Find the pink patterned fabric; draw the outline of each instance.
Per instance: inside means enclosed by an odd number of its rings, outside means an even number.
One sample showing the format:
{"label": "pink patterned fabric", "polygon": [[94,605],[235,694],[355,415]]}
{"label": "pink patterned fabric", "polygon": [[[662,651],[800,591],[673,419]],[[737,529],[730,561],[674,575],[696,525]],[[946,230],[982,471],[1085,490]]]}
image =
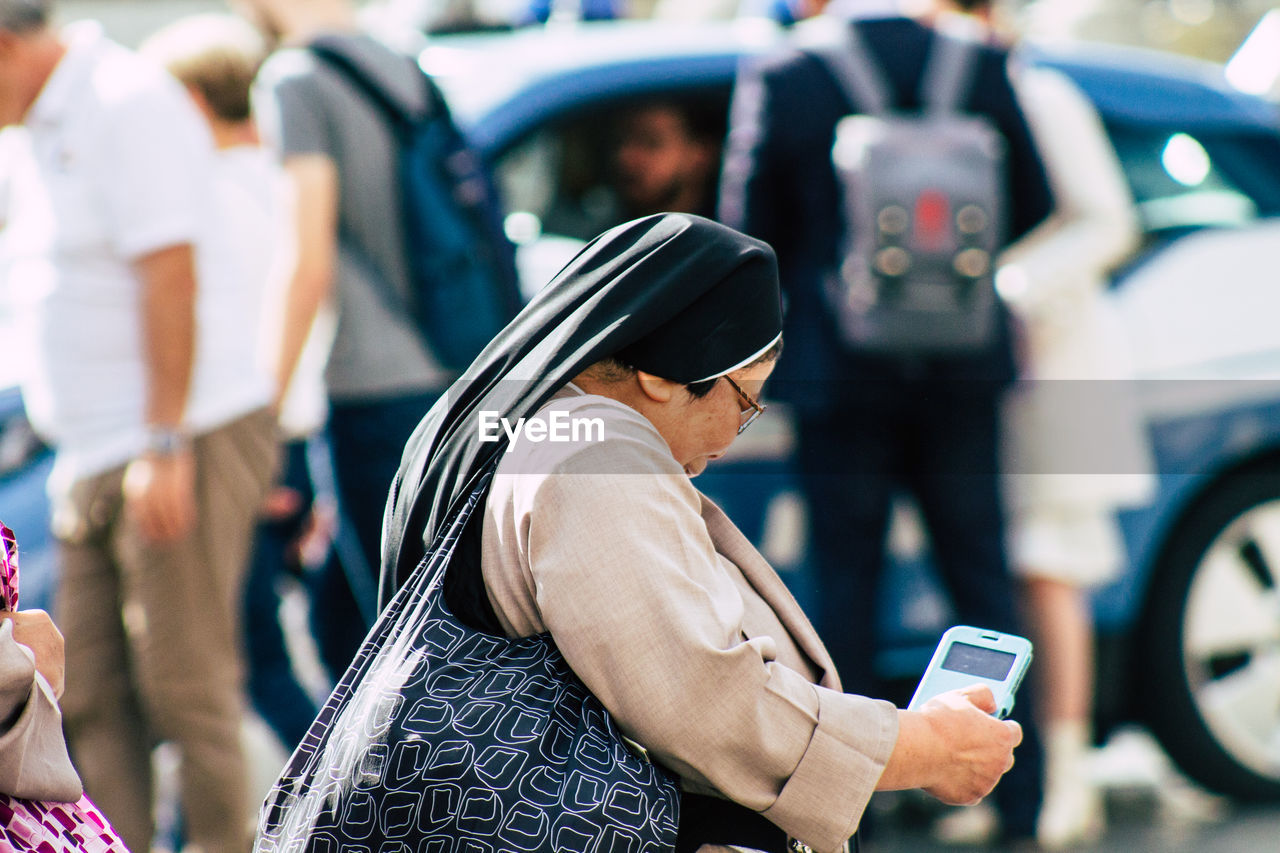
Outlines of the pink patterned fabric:
{"label": "pink patterned fabric", "polygon": [[12,530],[0,522],[0,609],[12,612],[18,610],[18,556],[16,538]]}
{"label": "pink patterned fabric", "polygon": [[86,795],[74,803],[21,800],[0,793],[0,849],[36,853],[129,853],[128,849],[102,814]]}
{"label": "pink patterned fabric", "polygon": [[[86,795],[73,803],[18,799],[0,792],[0,851],[22,853],[129,853],[128,849],[101,812]],[[0,608],[11,612],[18,610],[18,564],[16,539],[12,531],[0,522]]]}

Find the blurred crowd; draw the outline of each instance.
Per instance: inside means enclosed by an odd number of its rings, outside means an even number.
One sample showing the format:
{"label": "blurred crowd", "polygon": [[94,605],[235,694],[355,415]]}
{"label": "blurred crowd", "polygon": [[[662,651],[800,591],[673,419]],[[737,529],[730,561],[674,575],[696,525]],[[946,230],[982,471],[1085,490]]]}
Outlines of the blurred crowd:
{"label": "blurred crowd", "polygon": [[[206,853],[248,851],[256,815],[240,724],[250,705],[288,751],[303,739],[323,700],[299,672],[280,614],[283,594],[307,596],[310,632],[330,685],[344,673],[375,617],[384,505],[407,438],[455,375],[403,307],[414,286],[403,231],[398,125],[343,62],[411,113],[431,108],[418,65],[371,33],[349,0],[240,0],[235,15],[198,15],[162,28],[133,52],[112,41],[91,21],[58,28],[52,0],[0,0],[0,125],[0,212],[0,268],[33,365],[22,390],[32,423],[58,451],[49,489],[61,571],[55,620],[66,639],[62,712],[71,756],[86,787],[133,851],[150,850],[155,832],[151,749],[170,742],[181,756],[181,838]],[[1118,163],[1088,102],[1060,75],[1020,67],[1016,36],[987,1],[918,3],[758,0],[754,3],[389,1],[378,26],[435,32],[639,14],[680,18],[759,12],[791,25],[820,14],[855,19],[892,92],[911,108],[929,34],[946,30],[982,46],[973,97],[963,111],[987,117],[1008,142],[1009,226],[994,274],[1002,301],[997,339],[977,355],[898,358],[850,351],[822,298],[823,276],[847,245],[830,149],[832,128],[851,108],[833,81],[791,47],[742,73],[730,115],[693,101],[636,103],[611,129],[609,210],[553,209],[559,234],[670,210],[716,218],[775,247],[788,300],[785,358],[769,395],[792,403],[797,417],[796,469],[805,493],[820,604],[812,614],[850,692],[877,693],[870,660],[893,496],[908,492],[919,505],[959,620],[1033,638],[1038,662],[1016,712],[1029,737],[992,807],[956,811],[935,828],[944,839],[995,838],[1066,850],[1103,832],[1103,808],[1088,779],[1093,666],[1088,590],[1116,575],[1125,556],[1114,514],[1148,499],[1151,484],[1139,415],[1124,394],[1080,408],[1052,389],[1056,380],[1125,379],[1126,353],[1101,294],[1105,276],[1136,249],[1137,223]],[[1044,459],[1074,441],[1128,447],[1128,476],[1046,474]],[[336,64],[309,47],[322,41],[345,58]]]}

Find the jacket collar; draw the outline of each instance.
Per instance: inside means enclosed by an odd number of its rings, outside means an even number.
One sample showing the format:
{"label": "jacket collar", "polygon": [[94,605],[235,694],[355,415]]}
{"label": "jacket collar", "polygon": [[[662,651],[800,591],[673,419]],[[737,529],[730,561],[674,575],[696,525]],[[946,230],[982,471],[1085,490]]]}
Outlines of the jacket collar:
{"label": "jacket collar", "polygon": [[67,49],[65,54],[55,67],[29,110],[25,123],[31,126],[58,123],[70,108],[73,95],[87,84],[94,62],[108,43],[99,24],[94,21],[80,21],[69,25],[62,30],[62,37]]}

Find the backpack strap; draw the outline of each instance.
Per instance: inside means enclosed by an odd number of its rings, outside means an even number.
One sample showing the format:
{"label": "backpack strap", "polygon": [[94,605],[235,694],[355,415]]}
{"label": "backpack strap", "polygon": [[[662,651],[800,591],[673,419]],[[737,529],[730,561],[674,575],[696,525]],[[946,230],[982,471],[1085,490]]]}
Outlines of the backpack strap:
{"label": "backpack strap", "polygon": [[829,71],[841,88],[853,109],[861,114],[878,115],[885,113],[890,107],[889,89],[883,75],[872,59],[856,23],[830,15],[819,15],[796,26],[796,44],[799,49],[819,60]]}
{"label": "backpack strap", "polygon": [[[322,37],[307,44],[307,50],[323,64],[337,72],[363,95],[366,101],[386,119],[394,141],[402,147],[409,143],[415,125],[429,114],[432,106],[443,107],[443,101],[426,73],[419,73],[426,87],[428,112],[420,113],[392,96],[372,72],[354,59],[334,37]],[[416,301],[412,292],[403,293],[395,287],[385,270],[339,224],[340,236],[345,238],[342,246],[349,257],[375,285],[371,289],[393,315],[414,316]],[[411,57],[405,57],[417,70],[422,71]],[[406,252],[404,260],[412,266],[411,255]],[[419,339],[429,347],[420,332]],[[404,192],[399,185],[396,192]]]}
{"label": "backpack strap", "polygon": [[[351,83],[397,128],[403,130],[424,117],[426,113],[420,113],[408,105],[394,98],[381,81],[377,80],[371,72],[338,46],[331,39],[321,38],[313,41],[307,46],[310,53],[338,72]],[[412,57],[405,57],[406,61],[411,62],[424,82],[427,98],[427,112],[435,105],[443,103],[434,86]]]}
{"label": "backpack strap", "polygon": [[932,44],[922,76],[920,92],[920,99],[928,116],[938,116],[962,111],[963,100],[970,91],[978,57],[978,45],[970,39],[935,30]]}

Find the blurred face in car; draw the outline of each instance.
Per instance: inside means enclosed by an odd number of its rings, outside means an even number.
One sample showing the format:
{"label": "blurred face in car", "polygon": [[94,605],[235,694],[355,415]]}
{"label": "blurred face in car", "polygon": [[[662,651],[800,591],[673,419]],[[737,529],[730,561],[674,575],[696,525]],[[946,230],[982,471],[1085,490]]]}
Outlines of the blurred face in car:
{"label": "blurred face in car", "polygon": [[626,114],[618,121],[618,135],[614,158],[616,186],[622,206],[632,217],[667,211],[703,214],[709,205],[710,179],[718,165],[719,141],[696,137],[678,107],[668,105],[650,105]]}

